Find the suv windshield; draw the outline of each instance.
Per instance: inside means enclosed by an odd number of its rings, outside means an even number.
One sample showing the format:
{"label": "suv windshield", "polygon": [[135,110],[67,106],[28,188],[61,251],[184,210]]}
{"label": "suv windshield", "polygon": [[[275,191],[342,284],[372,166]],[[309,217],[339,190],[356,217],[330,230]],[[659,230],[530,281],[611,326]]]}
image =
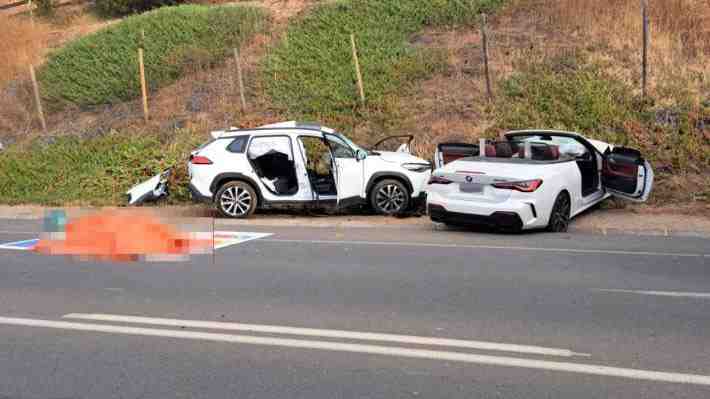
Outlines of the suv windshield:
{"label": "suv windshield", "polygon": [[340,138],[344,141],[356,152],[359,150],[365,151],[368,154],[372,153],[371,152],[364,149],[353,142],[347,137],[341,133],[335,133],[336,136]]}

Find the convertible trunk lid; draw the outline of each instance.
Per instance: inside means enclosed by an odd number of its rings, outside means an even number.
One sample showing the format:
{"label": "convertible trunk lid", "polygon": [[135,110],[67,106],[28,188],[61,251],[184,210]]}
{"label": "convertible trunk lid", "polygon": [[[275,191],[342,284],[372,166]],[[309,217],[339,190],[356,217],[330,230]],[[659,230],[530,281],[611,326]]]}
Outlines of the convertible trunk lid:
{"label": "convertible trunk lid", "polygon": [[542,163],[532,164],[536,161],[522,159],[518,160],[490,158],[467,158],[463,160],[457,160],[434,172],[434,180],[439,177],[451,182],[447,184],[432,184],[429,189],[435,190],[449,198],[457,200],[493,203],[502,203],[509,199],[512,194],[512,190],[495,188],[494,184],[525,181],[543,178],[544,170],[549,164]]}

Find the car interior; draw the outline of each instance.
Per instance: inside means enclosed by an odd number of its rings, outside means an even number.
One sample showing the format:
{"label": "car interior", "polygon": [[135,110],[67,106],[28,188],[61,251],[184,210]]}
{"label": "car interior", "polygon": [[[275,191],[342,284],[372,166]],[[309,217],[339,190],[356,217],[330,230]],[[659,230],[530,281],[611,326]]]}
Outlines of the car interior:
{"label": "car interior", "polygon": [[336,195],[337,193],[330,150],[326,143],[322,139],[315,137],[303,136],[299,138],[302,151],[305,156],[305,164],[311,185],[315,193],[319,195]]}
{"label": "car interior", "polygon": [[[583,197],[597,192],[599,185],[599,178],[597,161],[593,151],[580,142],[571,137],[558,137],[547,135],[531,135],[514,140],[494,141],[486,141],[485,156],[491,158],[529,159],[537,161],[547,161],[574,160],[580,170],[582,178],[582,189]],[[479,145],[464,143],[441,143],[438,147],[444,163],[446,164],[462,158],[479,156]],[[526,142],[529,142],[530,154],[526,154]]]}
{"label": "car interior", "polygon": [[613,151],[607,153],[603,165],[603,177],[605,186],[622,192],[631,193],[635,192],[638,184],[638,166],[643,159],[640,152],[633,149],[616,147]]}
{"label": "car interior", "polygon": [[290,145],[290,138],[283,136],[276,137],[257,137],[253,138],[248,151],[248,158],[257,175],[265,186],[272,192],[277,195],[292,195],[298,192],[298,183],[293,155]]}
{"label": "car interior", "polygon": [[[597,160],[592,149],[588,148],[576,139],[569,137],[546,135],[529,136],[525,140],[534,141],[531,146],[532,155],[531,159],[544,160],[562,160],[566,159],[575,161],[580,171],[581,177],[581,190],[583,196],[588,196],[598,191],[599,183],[598,165]],[[520,147],[519,157],[525,157],[524,140],[517,143]]]}

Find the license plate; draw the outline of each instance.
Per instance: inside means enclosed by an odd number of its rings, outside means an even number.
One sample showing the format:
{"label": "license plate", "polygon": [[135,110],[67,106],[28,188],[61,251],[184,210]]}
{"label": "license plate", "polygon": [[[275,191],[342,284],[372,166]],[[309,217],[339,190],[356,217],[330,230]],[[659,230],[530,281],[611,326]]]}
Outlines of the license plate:
{"label": "license plate", "polygon": [[466,182],[464,183],[460,183],[460,191],[466,193],[482,193],[483,191],[483,184],[479,183],[470,183]]}

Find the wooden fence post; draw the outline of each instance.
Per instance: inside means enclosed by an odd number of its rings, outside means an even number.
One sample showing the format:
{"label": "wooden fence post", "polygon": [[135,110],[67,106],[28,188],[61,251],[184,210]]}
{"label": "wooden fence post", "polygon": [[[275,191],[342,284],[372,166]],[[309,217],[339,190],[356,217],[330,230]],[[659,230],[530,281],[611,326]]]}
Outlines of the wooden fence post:
{"label": "wooden fence post", "polygon": [[234,48],[234,57],[237,76],[238,85],[241,105],[243,111],[246,110],[246,103],[244,89],[244,85],[242,72],[241,65],[239,50],[236,48]]}
{"label": "wooden fence post", "polygon": [[486,87],[487,97],[490,102],[493,98],[489,65],[488,43],[487,26],[487,18],[486,14],[481,14],[481,26],[482,48],[482,54],[484,65],[484,70],[486,83]]}
{"label": "wooden fence post", "polygon": [[144,120],[147,122],[149,118],[148,102],[147,93],[147,88],[145,75],[144,60],[144,47],[145,37],[144,30],[141,30],[141,35],[140,42],[138,50],[139,72],[140,77],[142,100],[142,104],[144,116]]}
{"label": "wooden fence post", "polygon": [[355,69],[360,98],[363,105],[365,105],[365,98],[363,82],[358,58],[356,45],[355,40],[355,35],[351,32],[351,40],[352,52]]}
{"label": "wooden fence post", "polygon": [[643,38],[642,61],[642,95],[645,99],[647,95],[648,69],[648,57],[649,39],[650,41],[649,33],[648,0],[641,0],[642,8],[643,30]]}
{"label": "wooden fence post", "polygon": [[27,6],[28,8],[31,24],[34,28],[34,24],[33,7],[32,0],[28,0]]}
{"label": "wooden fence post", "polygon": [[32,64],[30,64],[29,67],[31,79],[33,87],[34,95],[37,111],[43,130],[45,134],[48,132],[46,122],[43,111],[39,89],[38,83],[36,77],[34,68]]}

